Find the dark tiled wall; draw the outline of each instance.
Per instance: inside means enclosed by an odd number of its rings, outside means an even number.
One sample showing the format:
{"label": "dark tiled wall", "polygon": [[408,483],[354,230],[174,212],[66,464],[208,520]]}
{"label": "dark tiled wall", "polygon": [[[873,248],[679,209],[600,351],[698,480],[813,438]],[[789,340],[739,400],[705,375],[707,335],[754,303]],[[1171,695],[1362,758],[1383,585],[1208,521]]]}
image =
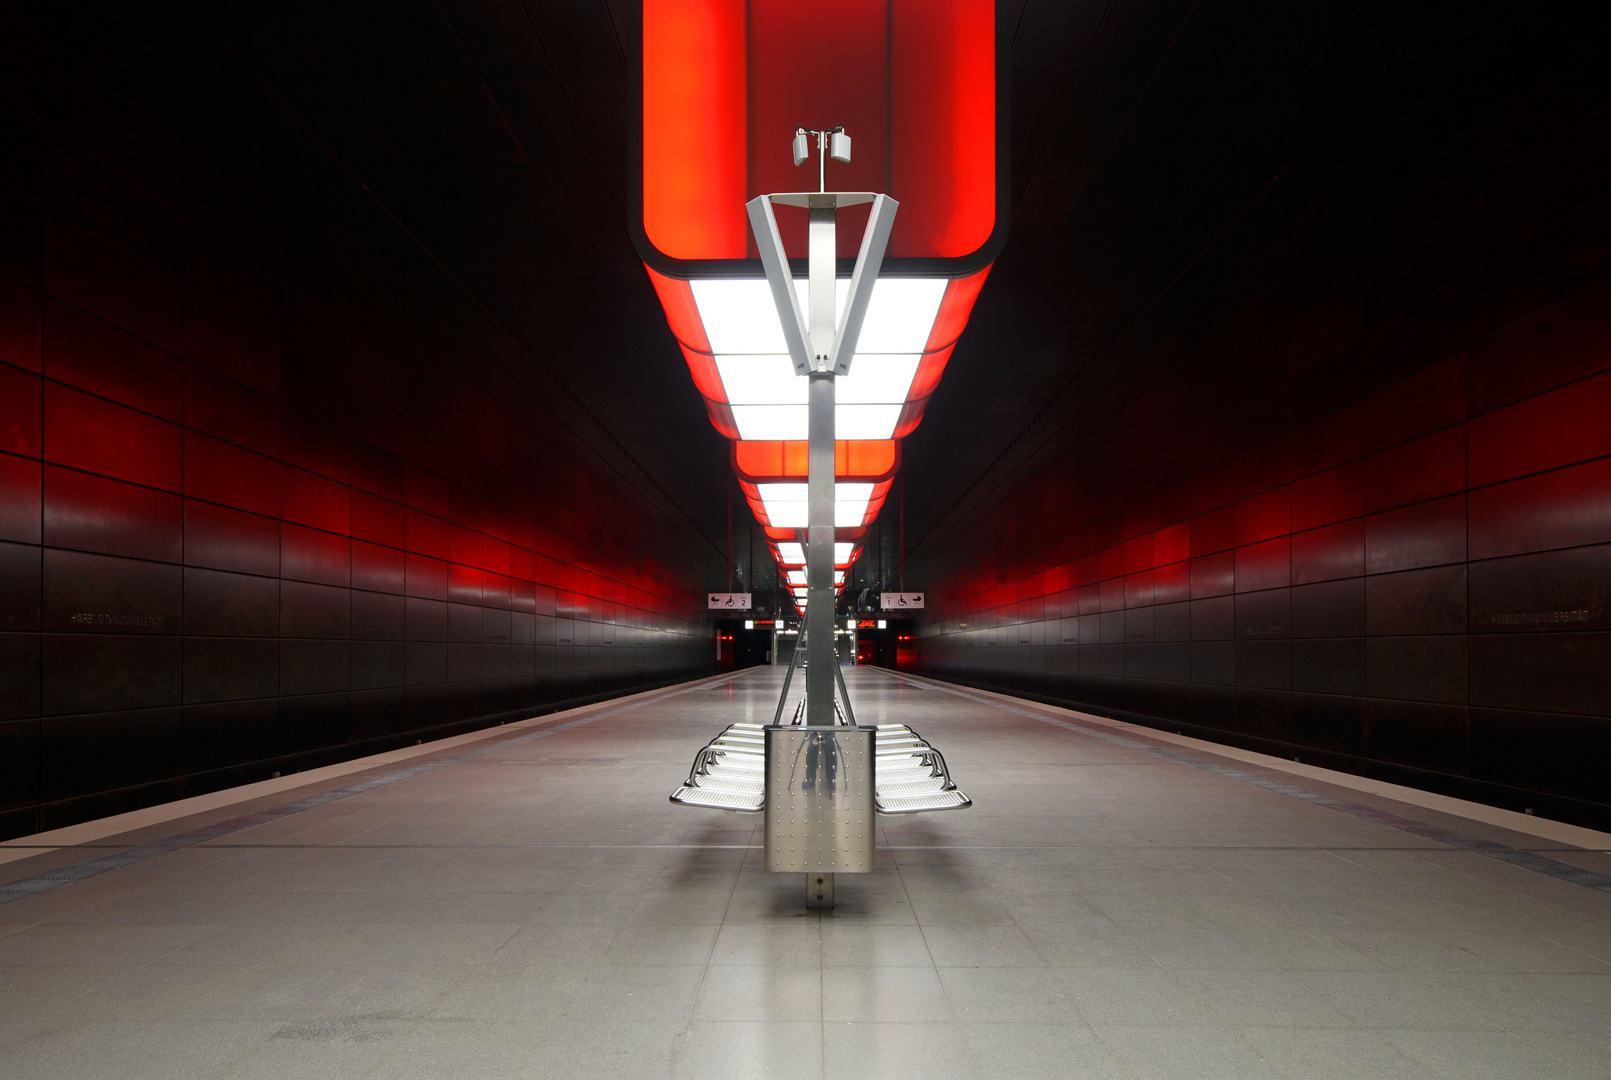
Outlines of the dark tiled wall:
{"label": "dark tiled wall", "polygon": [[[85,68],[46,60],[9,73],[0,104],[0,718],[0,836],[26,833],[527,714],[549,705],[698,675],[713,668],[711,630],[694,588],[709,569],[686,528],[650,501],[559,388],[515,379],[347,226],[206,156],[212,144],[160,126]],[[24,53],[36,49],[16,23],[1,31]]]}
{"label": "dark tiled wall", "polygon": [[[1294,258],[1272,243],[1263,257],[1288,260],[1278,283],[1224,319],[1196,311],[1107,388],[1088,392],[1074,417],[991,498],[945,524],[911,560],[932,601],[910,657],[916,669],[1373,775],[1607,826],[1611,815],[1611,355],[1611,205],[1605,104],[1537,101],[1524,87],[1501,108],[1479,93],[1455,94],[1444,141],[1390,150],[1398,182],[1369,201],[1345,185],[1326,193],[1331,233],[1308,230],[1309,245]],[[1584,116],[1539,140],[1528,109]]]}

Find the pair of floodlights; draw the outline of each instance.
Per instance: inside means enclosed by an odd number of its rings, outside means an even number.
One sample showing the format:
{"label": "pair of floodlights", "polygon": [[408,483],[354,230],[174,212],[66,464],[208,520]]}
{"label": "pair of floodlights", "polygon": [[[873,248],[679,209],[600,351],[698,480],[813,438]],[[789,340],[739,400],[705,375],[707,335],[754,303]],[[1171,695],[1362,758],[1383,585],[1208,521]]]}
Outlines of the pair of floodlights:
{"label": "pair of floodlights", "polygon": [[798,126],[793,139],[793,162],[796,167],[804,164],[810,156],[809,136],[813,135],[817,136],[818,150],[840,163],[849,163],[851,159],[851,138],[844,132],[844,125],[839,125],[834,128],[826,130],[806,129]]}

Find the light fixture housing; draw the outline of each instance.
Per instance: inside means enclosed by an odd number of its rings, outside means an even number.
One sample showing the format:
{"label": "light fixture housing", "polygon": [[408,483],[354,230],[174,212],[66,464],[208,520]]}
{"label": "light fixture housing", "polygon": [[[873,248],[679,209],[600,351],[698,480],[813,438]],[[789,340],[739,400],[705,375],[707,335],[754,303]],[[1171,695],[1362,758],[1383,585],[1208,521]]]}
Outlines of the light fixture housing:
{"label": "light fixture housing", "polygon": [[[889,0],[835,12],[833,60],[799,48],[817,18],[810,8],[745,0],[643,0],[638,38],[643,42],[637,213],[628,215],[636,244],[714,428],[733,441],[733,466],[781,568],[803,566],[797,547],[803,502],[786,485],[804,483],[807,380],[796,376],[747,224],[745,203],[757,195],[798,190],[815,135],[800,125],[841,124],[826,137],[828,188],[841,191],[885,192],[901,204],[848,371],[837,380],[835,449],[849,447],[848,460],[888,456],[887,467],[871,469],[865,460],[844,462],[836,454],[836,570],[848,570],[899,466],[898,443],[919,424],[1004,239],[1010,215],[1008,7],[992,0]],[[859,206],[841,212],[835,306],[841,310],[862,230]],[[787,209],[776,216],[803,301],[805,212]],[[784,161],[777,142],[792,131],[791,161]],[[853,163],[850,131],[863,140]]]}

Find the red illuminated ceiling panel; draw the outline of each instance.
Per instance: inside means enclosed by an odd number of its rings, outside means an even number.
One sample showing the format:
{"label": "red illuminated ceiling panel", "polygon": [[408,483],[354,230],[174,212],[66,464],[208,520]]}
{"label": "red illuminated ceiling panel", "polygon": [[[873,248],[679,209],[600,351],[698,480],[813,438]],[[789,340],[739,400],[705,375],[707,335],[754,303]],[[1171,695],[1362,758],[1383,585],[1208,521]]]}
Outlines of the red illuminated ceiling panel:
{"label": "red illuminated ceiling panel", "polygon": [[[994,0],[699,0],[644,0],[641,214],[634,237],[714,427],[736,443],[733,462],[746,495],[772,540],[796,547],[795,528],[804,525],[806,384],[793,370],[748,226],[743,203],[757,194],[813,188],[817,177],[793,166],[787,143],[795,128],[843,125],[855,142],[851,163],[829,166],[829,189],[886,192],[901,204],[849,375],[837,380],[836,426],[843,458],[836,472],[836,524],[852,546],[877,515],[898,464],[897,442],[917,427],[1005,236],[1004,73]],[[857,206],[839,214],[840,291],[843,296],[867,211]],[[777,219],[787,251],[804,256],[804,213],[783,213]],[[804,293],[804,258],[795,260],[796,285]],[[856,554],[853,546],[835,563],[847,568]],[[861,458],[882,453],[887,461],[877,468]],[[774,551],[787,568],[796,552]]]}

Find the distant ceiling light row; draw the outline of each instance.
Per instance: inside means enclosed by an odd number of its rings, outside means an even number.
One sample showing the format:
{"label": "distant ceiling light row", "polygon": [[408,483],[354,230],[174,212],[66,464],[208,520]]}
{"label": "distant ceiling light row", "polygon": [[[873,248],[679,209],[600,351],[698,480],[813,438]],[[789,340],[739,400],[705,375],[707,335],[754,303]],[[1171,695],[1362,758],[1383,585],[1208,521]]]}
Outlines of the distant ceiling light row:
{"label": "distant ceiling light row", "polygon": [[[713,425],[728,438],[745,442],[804,442],[807,436],[806,381],[794,373],[765,278],[672,279],[649,270]],[[843,442],[875,442],[902,439],[916,428],[968,318],[987,271],[959,279],[882,277],[876,282],[850,374],[836,381],[836,435]],[[799,461],[799,483],[744,484],[761,524],[782,529],[805,526],[804,455]],[[836,527],[855,529],[872,523],[889,489],[890,479],[874,484],[839,482],[836,492]],[[849,286],[847,277],[837,281],[840,305]],[[804,305],[805,281],[795,280]]]}

